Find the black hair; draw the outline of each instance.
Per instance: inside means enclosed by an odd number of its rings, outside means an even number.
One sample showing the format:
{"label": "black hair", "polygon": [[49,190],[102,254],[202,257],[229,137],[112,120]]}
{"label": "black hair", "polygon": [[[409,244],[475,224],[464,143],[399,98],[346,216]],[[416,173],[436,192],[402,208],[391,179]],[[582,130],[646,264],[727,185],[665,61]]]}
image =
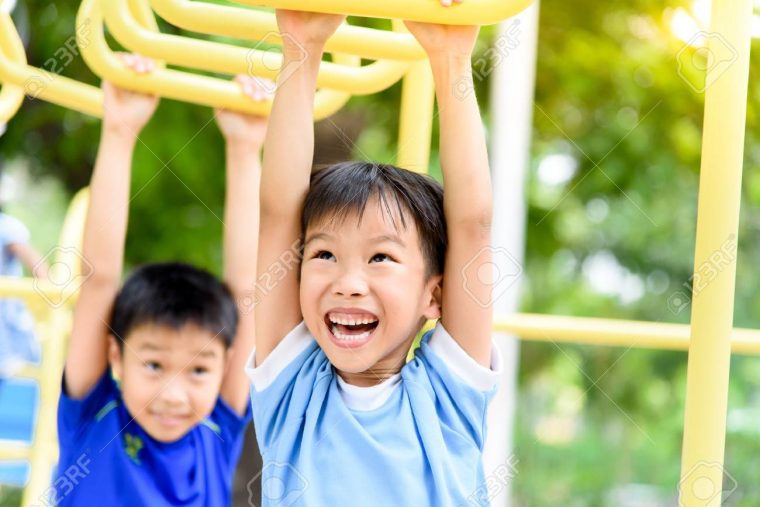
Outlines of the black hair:
{"label": "black hair", "polygon": [[190,323],[212,333],[222,340],[226,348],[230,346],[237,330],[238,318],[237,306],[229,289],[213,275],[205,271],[183,263],[155,263],[139,267],[128,277],[115,299],[110,320],[111,333],[117,337],[121,349],[131,331],[144,324],[156,324],[177,330]]}
{"label": "black hair", "polygon": [[423,257],[426,262],[426,277],[443,273],[447,236],[443,204],[443,187],[432,177],[390,165],[365,162],[342,162],[318,170],[313,173],[310,187],[305,200],[302,216],[302,230],[304,235],[309,225],[329,219],[345,220],[349,215],[357,214],[360,222],[369,200],[376,196],[392,220],[391,204],[397,209],[403,227],[407,228],[406,213],[410,215],[419,235]]}

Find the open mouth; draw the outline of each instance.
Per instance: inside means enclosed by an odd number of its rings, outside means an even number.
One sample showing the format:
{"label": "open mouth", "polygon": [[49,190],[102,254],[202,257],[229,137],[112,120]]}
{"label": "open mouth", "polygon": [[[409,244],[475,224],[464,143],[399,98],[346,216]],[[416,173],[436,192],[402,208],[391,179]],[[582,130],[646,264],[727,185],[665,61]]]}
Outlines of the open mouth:
{"label": "open mouth", "polygon": [[330,312],[325,317],[325,323],[330,331],[335,341],[346,346],[357,345],[366,342],[376,328],[378,327],[379,319],[373,315],[368,313],[364,314],[344,314],[337,312]]}
{"label": "open mouth", "polygon": [[181,426],[189,418],[184,415],[177,415],[157,413],[153,413],[154,416],[162,426],[167,427],[174,427]]}

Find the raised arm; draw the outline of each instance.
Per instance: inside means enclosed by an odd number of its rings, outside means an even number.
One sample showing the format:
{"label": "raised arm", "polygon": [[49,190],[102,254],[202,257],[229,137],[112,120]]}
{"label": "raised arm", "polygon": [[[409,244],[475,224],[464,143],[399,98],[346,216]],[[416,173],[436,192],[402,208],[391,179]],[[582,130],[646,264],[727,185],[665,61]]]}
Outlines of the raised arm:
{"label": "raised arm", "polygon": [[264,148],[263,169],[261,188],[261,216],[257,283],[252,300],[256,302],[256,364],[260,364],[288,332],[299,323],[302,318],[299,301],[299,285],[298,281],[300,225],[302,206],[309,187],[314,145],[313,112],[316,82],[325,43],[345,18],[341,16],[278,10],[277,17],[280,30],[283,35],[283,70],[279,77]]}
{"label": "raised arm", "polygon": [[[444,326],[466,352],[482,365],[489,366],[491,358],[491,331],[493,314],[491,305],[492,279],[491,223],[492,219],[492,192],[485,136],[477,101],[472,85],[471,59],[479,28],[468,26],[447,26],[407,22],[408,27],[428,53],[434,77],[440,122],[440,158],[444,182],[444,206],[448,232],[448,247],[443,277],[442,320]],[[462,89],[469,89],[471,93],[461,93]]]}
{"label": "raised arm", "polygon": [[27,243],[13,243],[8,246],[11,253],[17,257],[25,268],[36,278],[47,278],[49,267],[44,257],[31,245]]}
{"label": "raised arm", "polygon": [[[108,323],[113,302],[119,288],[123,265],[124,248],[127,225],[132,156],[139,132],[151,117],[157,105],[157,98],[133,93],[104,82],[104,114],[100,144],[90,187],[90,202],[85,224],[82,256],[91,267],[91,274],[82,285],[74,313],[73,327],[66,360],[64,378],[67,394],[73,398],[82,398],[89,392],[106,370],[109,328]],[[149,72],[152,68],[151,61],[125,54],[124,60],[135,72]]]}
{"label": "raised arm", "polygon": [[[240,414],[244,414],[249,401],[249,382],[244,372],[245,362],[255,344],[254,313],[250,296],[256,281],[257,248],[259,225],[259,201],[261,166],[260,155],[267,127],[266,117],[252,116],[218,109],[215,116],[226,142],[226,191],[224,225],[224,279],[237,303],[239,315],[238,331],[228,355],[227,368],[220,391],[221,397]],[[238,76],[237,80],[243,92],[255,100],[266,99],[266,93],[256,80]]]}

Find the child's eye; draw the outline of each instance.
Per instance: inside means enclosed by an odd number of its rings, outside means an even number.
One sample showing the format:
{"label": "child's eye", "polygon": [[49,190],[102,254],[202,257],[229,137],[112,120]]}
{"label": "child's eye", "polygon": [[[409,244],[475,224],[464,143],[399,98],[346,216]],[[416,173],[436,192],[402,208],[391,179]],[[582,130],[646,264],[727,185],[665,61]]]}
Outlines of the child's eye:
{"label": "child's eye", "polygon": [[318,259],[325,260],[329,260],[334,257],[333,254],[327,251],[319,251],[315,254],[314,254],[313,258]]}
{"label": "child's eye", "polygon": [[375,254],[371,259],[370,262],[377,260],[379,262],[388,261],[392,261],[393,259],[389,256],[387,254],[377,253],[379,254]]}
{"label": "child's eye", "polygon": [[202,376],[208,373],[208,369],[204,367],[197,367],[193,368],[192,373],[195,376]]}
{"label": "child's eye", "polygon": [[152,361],[148,361],[144,363],[145,368],[151,372],[156,372],[160,371],[161,367],[161,366],[158,362]]}

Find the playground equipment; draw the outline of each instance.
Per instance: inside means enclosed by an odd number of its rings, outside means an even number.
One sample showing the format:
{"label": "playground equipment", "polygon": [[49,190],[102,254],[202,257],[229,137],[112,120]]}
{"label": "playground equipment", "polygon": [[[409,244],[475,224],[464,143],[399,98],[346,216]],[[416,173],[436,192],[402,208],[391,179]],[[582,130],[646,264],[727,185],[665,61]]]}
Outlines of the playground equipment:
{"label": "playground equipment", "polygon": [[[699,483],[721,488],[730,353],[760,354],[760,330],[732,329],[736,260],[732,259],[703,287],[693,291],[691,325],[522,314],[497,317],[494,329],[513,333],[526,340],[564,341],[600,345],[689,350],[686,411],[681,472],[681,506],[720,505],[719,493],[707,503],[699,495]],[[281,42],[272,13],[187,0],[83,0],[77,22],[78,42],[85,60],[97,75],[127,88],[194,103],[265,114],[267,108],[250,103],[230,81],[162,68],[147,76],[136,76],[127,70],[108,48],[103,34],[104,23],[124,46],[171,64],[232,74],[246,69],[256,75],[274,77],[281,62],[277,54],[206,41],[169,36],[159,33],[152,10],[177,26],[194,32],[276,43]],[[702,269],[730,238],[737,239],[749,61],[751,0],[713,0],[711,31],[721,38],[708,38],[708,44],[728,44],[736,50],[736,59],[706,91],[695,261],[695,288]],[[344,25],[327,44],[327,50],[336,53],[333,61],[323,66],[315,109],[318,117],[325,117],[341,108],[352,94],[373,93],[403,78],[398,164],[421,172],[428,168],[433,105],[432,79],[420,48],[397,23],[393,32]],[[489,24],[504,20],[528,5],[531,0],[471,0],[448,9],[437,8],[431,0],[386,0],[382,2],[361,2],[353,0],[239,0],[243,4],[387,18],[400,18],[452,24]],[[0,123],[9,121],[20,105],[19,88],[29,94],[29,82],[45,83],[34,90],[36,97],[89,114],[100,115],[103,94],[96,88],[28,66],[10,15],[0,12]],[[24,506],[44,493],[55,457],[53,414],[63,358],[63,338],[70,325],[70,304],[52,310],[46,329],[44,359],[50,367],[28,373],[40,380],[43,398],[33,447],[3,447],[0,458],[28,458],[32,463],[32,476],[24,497]],[[74,200],[60,244],[78,245],[87,198],[81,193]],[[0,280],[0,295],[36,300],[53,286],[32,292],[30,280]],[[68,256],[61,261],[73,269],[76,260]],[[363,67],[357,57],[377,61]]]}
{"label": "playground equipment", "polygon": [[29,305],[35,316],[42,345],[42,358],[39,366],[25,368],[19,376],[36,380],[39,384],[39,400],[36,426],[30,446],[4,441],[0,452],[0,460],[18,461],[27,460],[31,465],[30,477],[22,499],[22,506],[46,505],[45,492],[50,486],[52,470],[58,459],[58,450],[56,434],[56,410],[64,364],[66,340],[71,329],[73,296],[69,283],[86,276],[81,257],[77,254],[80,250],[88,201],[88,193],[86,189],[79,192],[73,199],[69,207],[51,265],[51,279],[68,281],[62,285],[24,279],[0,277],[0,297],[11,297],[24,299]]}

